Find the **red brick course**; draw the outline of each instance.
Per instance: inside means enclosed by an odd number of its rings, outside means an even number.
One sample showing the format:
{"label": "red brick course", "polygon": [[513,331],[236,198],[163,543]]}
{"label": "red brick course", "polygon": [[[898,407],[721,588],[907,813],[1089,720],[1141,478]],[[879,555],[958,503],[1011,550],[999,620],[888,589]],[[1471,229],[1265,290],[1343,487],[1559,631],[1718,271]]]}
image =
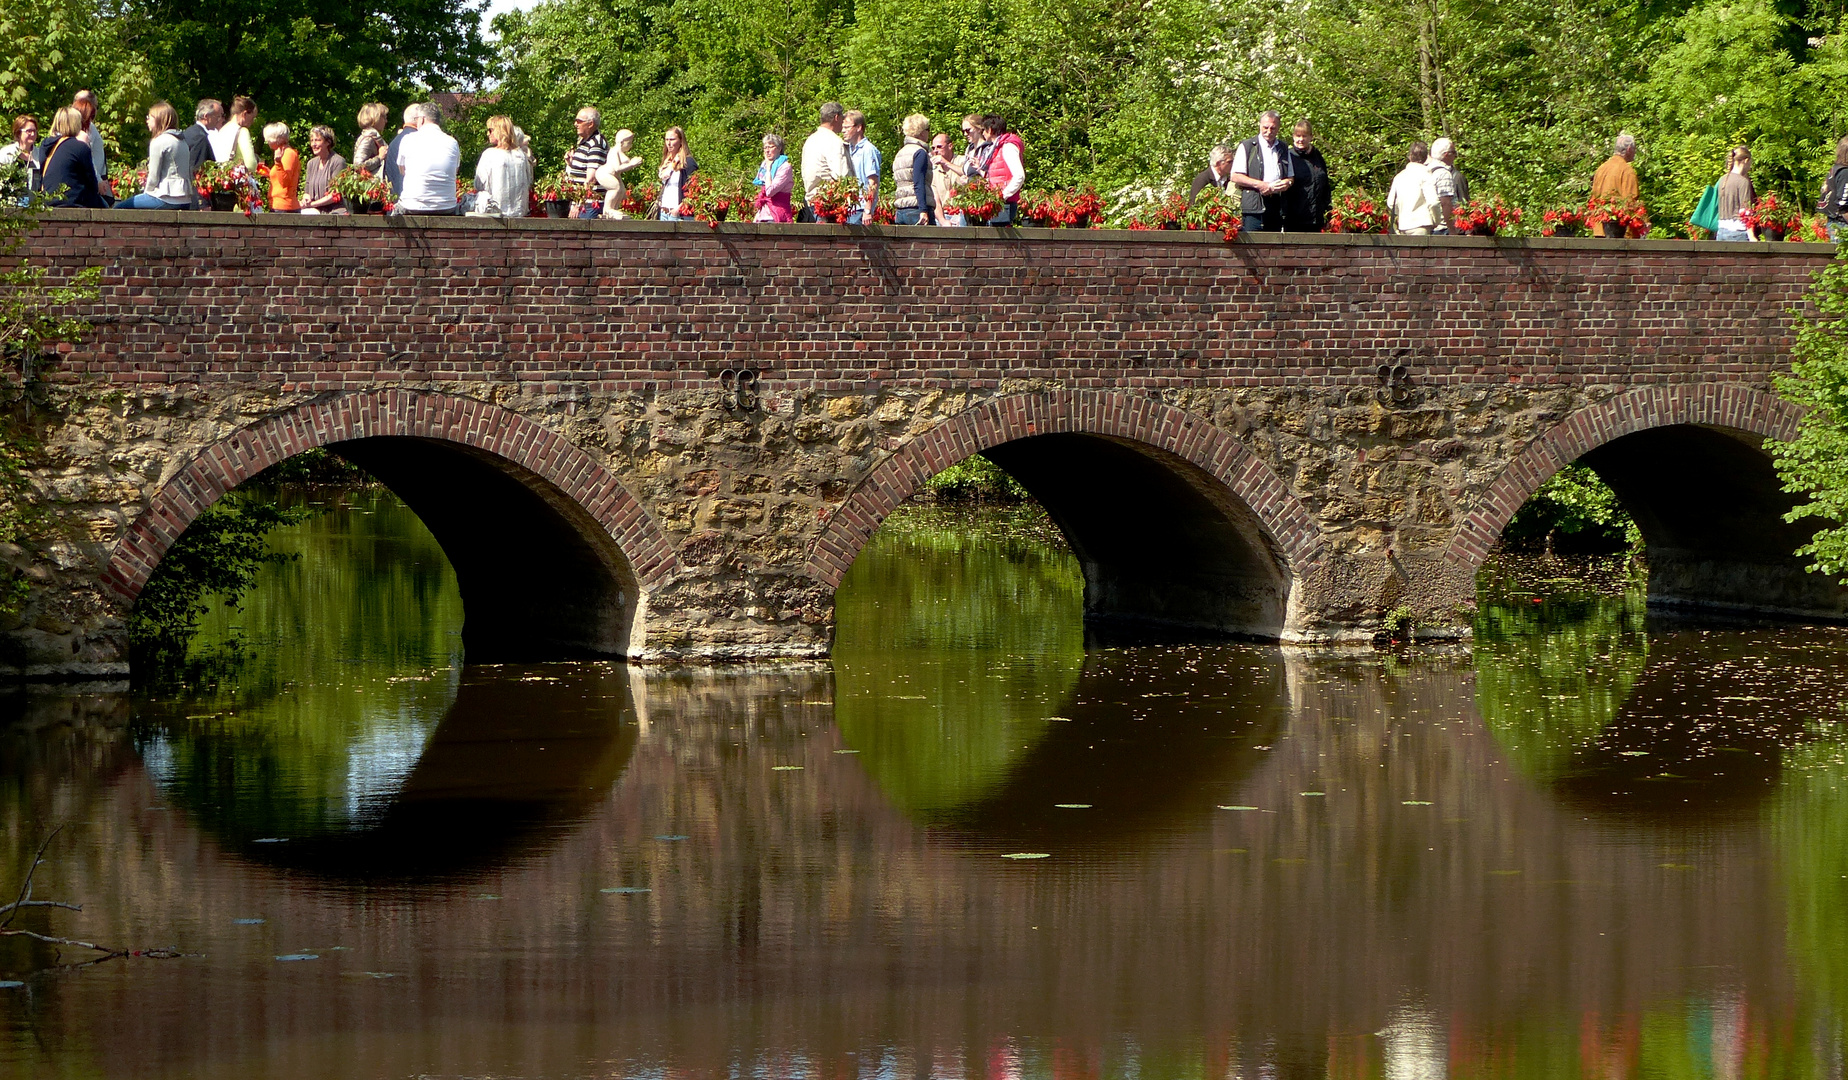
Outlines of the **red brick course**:
{"label": "red brick course", "polygon": [[1634,390],[1574,413],[1532,442],[1505,468],[1461,524],[1445,553],[1445,558],[1473,571],[1481,566],[1515,512],[1555,473],[1592,449],[1629,434],[1666,425],[1687,424],[1725,428],[1769,439],[1787,440],[1795,436],[1801,413],[1794,405],[1761,390],[1734,384],[1712,384],[1646,387]]}
{"label": "red brick course", "polygon": [[647,588],[682,568],[674,548],[626,487],[578,448],[513,412],[477,401],[415,391],[387,390],[332,395],[264,419],[207,449],[165,484],[118,545],[104,580],[128,600],[135,598],[169,547],[199,515],[226,492],[271,465],[320,445],[376,436],[406,436],[459,443],[499,456],[552,484],[604,528],[631,563],[638,581]]}
{"label": "red brick course", "polygon": [[1007,396],[983,402],[901,445],[854,488],[813,543],[805,573],[834,589],[885,517],[936,473],[980,451],[1021,438],[1054,433],[1083,433],[1130,440],[1174,455],[1212,475],[1254,512],[1292,576],[1314,561],[1321,549],[1321,535],[1314,519],[1274,472],[1242,445],[1205,419],[1148,398],[1109,392],[1073,391]]}

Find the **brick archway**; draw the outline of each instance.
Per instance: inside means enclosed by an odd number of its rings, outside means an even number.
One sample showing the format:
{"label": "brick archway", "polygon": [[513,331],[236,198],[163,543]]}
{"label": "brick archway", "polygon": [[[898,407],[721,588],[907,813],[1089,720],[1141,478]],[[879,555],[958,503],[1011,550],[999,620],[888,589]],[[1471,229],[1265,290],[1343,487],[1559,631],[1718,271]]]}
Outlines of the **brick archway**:
{"label": "brick archway", "polygon": [[1268,542],[1290,576],[1298,576],[1321,554],[1321,534],[1314,518],[1273,471],[1234,438],[1201,417],[1149,398],[1118,392],[1070,391],[1004,397],[975,406],[903,444],[856,485],[811,546],[805,572],[831,589],[838,587],[852,563],[889,513],[921,488],[931,476],[972,455],[1016,440],[1053,433],[1102,436],[1151,447],[1185,461],[1215,479],[1256,517]]}
{"label": "brick archway", "polygon": [[1480,568],[1519,508],[1554,474],[1584,455],[1619,438],[1651,429],[1682,425],[1723,428],[1779,440],[1794,438],[1801,415],[1799,408],[1773,395],[1745,385],[1650,386],[1632,390],[1569,415],[1527,446],[1499,475],[1466,517],[1445,551],[1445,559],[1473,571]]}
{"label": "brick archway", "polygon": [[168,549],[193,520],[227,492],[268,467],[307,450],[335,443],[386,436],[453,444],[499,459],[542,479],[606,534],[644,589],[654,585],[681,569],[677,553],[652,519],[620,481],[567,439],[504,408],[474,400],[424,392],[390,390],[342,393],[320,398],[262,419],[206,449],[162,486],[117,546],[104,580],[127,599],[134,600]]}

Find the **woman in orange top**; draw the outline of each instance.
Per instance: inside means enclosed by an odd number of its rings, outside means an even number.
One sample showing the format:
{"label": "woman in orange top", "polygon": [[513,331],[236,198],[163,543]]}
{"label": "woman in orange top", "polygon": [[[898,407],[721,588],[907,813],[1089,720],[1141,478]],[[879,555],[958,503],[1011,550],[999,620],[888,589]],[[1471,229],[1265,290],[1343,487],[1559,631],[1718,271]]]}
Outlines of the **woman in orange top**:
{"label": "woman in orange top", "polygon": [[302,163],[299,153],[290,144],[289,127],[283,123],[272,123],[264,128],[264,136],[275,157],[268,169],[270,184],[270,210],[278,212],[300,212],[299,189],[302,173]]}

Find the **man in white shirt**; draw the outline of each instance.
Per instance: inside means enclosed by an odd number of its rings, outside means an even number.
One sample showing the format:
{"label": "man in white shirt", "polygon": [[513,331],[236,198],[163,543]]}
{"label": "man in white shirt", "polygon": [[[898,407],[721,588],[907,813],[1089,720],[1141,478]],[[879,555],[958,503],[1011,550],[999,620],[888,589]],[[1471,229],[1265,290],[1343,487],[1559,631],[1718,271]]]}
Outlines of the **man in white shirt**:
{"label": "man in white shirt", "polygon": [[393,214],[454,215],[459,213],[457,198],[457,178],[461,160],[458,142],[440,128],[441,113],[432,102],[413,106],[412,113],[415,129],[404,136],[397,152],[396,162],[403,179],[403,190],[394,209]]}
{"label": "man in white shirt", "polygon": [[1429,186],[1426,197],[1434,204],[1435,223],[1433,232],[1444,233],[1454,231],[1455,211],[1469,201],[1467,182],[1455,166],[1456,152],[1454,142],[1445,136],[1432,141],[1426,165],[1429,170]]}
{"label": "man in white shirt", "polygon": [[1242,141],[1233,153],[1230,182],[1240,190],[1244,231],[1281,231],[1283,227],[1283,196],[1293,184],[1291,156],[1278,139],[1282,121],[1276,111],[1267,111],[1261,116],[1258,136]]}
{"label": "man in white shirt", "polygon": [[812,192],[833,180],[855,175],[842,134],[845,108],[839,102],[827,102],[819,108],[819,128],[804,142],[801,161],[801,172],[804,189],[804,203],[798,215],[798,221],[814,221],[813,211],[809,204]]}
{"label": "man in white shirt", "polygon": [[1429,183],[1430,175],[1427,165],[1428,149],[1424,143],[1415,140],[1408,150],[1408,164],[1394,179],[1387,197],[1387,208],[1391,214],[1394,232],[1407,235],[1430,235],[1436,223],[1436,208]]}

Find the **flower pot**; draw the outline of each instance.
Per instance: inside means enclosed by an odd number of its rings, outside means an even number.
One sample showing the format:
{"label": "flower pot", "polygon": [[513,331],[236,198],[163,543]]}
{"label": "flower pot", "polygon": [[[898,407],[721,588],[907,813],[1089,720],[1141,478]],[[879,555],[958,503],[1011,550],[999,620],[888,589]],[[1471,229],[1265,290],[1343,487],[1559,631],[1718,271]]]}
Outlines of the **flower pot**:
{"label": "flower pot", "polygon": [[1474,226],[1468,230],[1468,235],[1479,236],[1487,236],[1491,237],[1497,235],[1495,226],[1485,224]]}
{"label": "flower pot", "polygon": [[358,200],[349,201],[350,212],[355,215],[365,215],[383,212],[383,204],[375,202]]}
{"label": "flower pot", "polygon": [[571,202],[567,200],[543,200],[542,207],[546,218],[564,219],[570,217]]}
{"label": "flower pot", "polygon": [[1784,241],[1786,234],[1786,229],[1780,226],[1767,226],[1760,230],[1763,238],[1771,242],[1780,242]]}
{"label": "flower pot", "polygon": [[1628,230],[1621,222],[1613,221],[1606,221],[1601,223],[1602,235],[1606,238],[1623,238]]}
{"label": "flower pot", "polygon": [[235,192],[225,191],[213,191],[209,197],[211,210],[215,212],[234,212],[237,207],[237,196]]}

